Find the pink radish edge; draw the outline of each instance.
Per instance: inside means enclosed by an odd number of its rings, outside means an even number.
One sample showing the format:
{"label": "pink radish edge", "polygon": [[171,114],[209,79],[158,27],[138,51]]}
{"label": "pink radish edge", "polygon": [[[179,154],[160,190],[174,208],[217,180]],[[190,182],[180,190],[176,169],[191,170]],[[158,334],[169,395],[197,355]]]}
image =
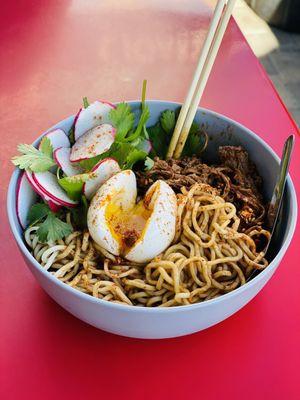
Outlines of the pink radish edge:
{"label": "pink radish edge", "polygon": [[103,100],[99,100],[97,101],[101,102],[105,104],[109,104],[108,105],[115,109],[116,107],[116,105],[108,101]]}
{"label": "pink radish edge", "polygon": [[56,154],[58,150],[59,150],[63,147],[58,147],[60,148],[55,149],[53,153],[53,156],[54,160],[60,169],[61,167],[62,169],[62,167],[58,159],[57,158]]}
{"label": "pink radish edge", "polygon": [[[108,160],[112,160],[116,162],[118,164],[117,160],[115,158],[111,157],[108,157],[104,159],[99,161],[92,169],[90,172],[94,172],[99,166],[99,165]],[[84,182],[82,190],[83,194],[85,192],[85,188],[86,182]]]}
{"label": "pink radish edge", "polygon": [[58,204],[50,199],[48,197],[41,188],[37,185],[33,179],[32,175],[26,171],[25,172],[26,176],[28,180],[28,181],[35,192],[48,204],[50,209],[54,212],[56,212],[60,210],[62,206],[59,204]]}
{"label": "pink radish edge", "polygon": [[21,184],[21,180],[23,179],[25,172],[23,172],[20,176],[17,183],[16,192],[16,212],[18,221],[20,225],[24,230],[25,228],[21,222],[20,218],[19,213],[18,207],[19,195]]}
{"label": "pink radish edge", "polygon": [[60,128],[53,128],[55,129],[51,129],[51,130],[46,132],[43,136],[43,137],[46,136],[51,133],[57,130],[61,130],[68,138],[68,136],[65,131],[64,129]]}
{"label": "pink radish edge", "polygon": [[75,116],[73,123],[73,125],[72,125],[74,129],[77,120],[82,110],[82,109],[81,107]]}
{"label": "pink radish edge", "polygon": [[146,139],[148,143],[148,147],[149,145],[148,149],[147,153],[148,151],[148,155],[153,149],[153,146],[151,140],[147,139]]}
{"label": "pink radish edge", "polygon": [[[74,118],[73,125],[72,123],[73,128],[74,128],[77,121],[77,118],[78,120],[80,114],[83,109],[82,106],[77,113]],[[108,105],[115,109],[116,107],[117,106],[112,103],[108,101],[100,100],[98,100],[98,101]]]}
{"label": "pink radish edge", "polygon": [[115,138],[116,134],[116,128],[113,126],[112,125],[113,130],[111,134],[112,134],[113,138]]}
{"label": "pink radish edge", "polygon": [[148,139],[149,141],[149,145],[150,149],[149,154],[153,149],[153,145],[150,139]]}
{"label": "pink radish edge", "polygon": [[50,197],[50,201],[51,201],[51,197],[55,204],[57,203],[62,206],[67,206],[65,207],[73,208],[77,206],[77,204],[70,203],[66,203],[66,202],[58,198],[49,192],[43,187],[40,185],[36,178],[34,173],[33,172],[32,176],[35,183],[40,190],[46,195]]}

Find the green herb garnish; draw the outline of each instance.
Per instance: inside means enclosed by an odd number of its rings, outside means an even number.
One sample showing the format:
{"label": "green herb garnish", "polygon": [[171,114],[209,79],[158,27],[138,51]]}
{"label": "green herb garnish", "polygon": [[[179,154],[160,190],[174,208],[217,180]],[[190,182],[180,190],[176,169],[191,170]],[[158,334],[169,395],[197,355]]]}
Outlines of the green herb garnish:
{"label": "green herb garnish", "polygon": [[64,189],[68,196],[69,197],[74,200],[79,200],[82,194],[83,186],[85,182],[89,179],[91,179],[91,174],[93,173],[84,173],[86,174],[82,174],[71,176],[66,177],[58,178],[58,182],[60,186]]}
{"label": "green herb garnish", "polygon": [[79,205],[75,208],[70,209],[72,217],[72,221],[73,223],[77,228],[82,230],[87,228],[87,216],[88,208],[89,206],[88,201],[84,195],[82,195],[81,198]]}
{"label": "green herb garnish", "polygon": [[83,97],[83,105],[85,109],[88,108],[90,104],[87,98],[88,97]]}
{"label": "green herb garnish", "polygon": [[23,155],[13,157],[12,160],[13,164],[21,169],[29,170],[32,172],[41,172],[48,171],[52,167],[56,165],[52,157],[53,149],[52,145],[49,138],[45,136],[42,140],[39,149],[36,149],[33,145],[21,144],[18,147],[18,151]]}
{"label": "green herb garnish", "polygon": [[162,112],[159,120],[154,126],[147,128],[147,131],[153,147],[151,155],[153,156],[157,156],[164,159],[166,155],[167,151],[176,122],[176,116],[174,110],[166,110]]}
{"label": "green herb garnish", "polygon": [[63,238],[69,235],[73,230],[71,225],[61,220],[56,213],[52,212],[46,204],[40,203],[35,203],[31,208],[29,212],[28,219],[29,224],[33,225],[37,223],[40,223],[37,233],[38,237],[41,242],[47,242],[52,241],[54,242]]}
{"label": "green herb garnish", "polygon": [[154,165],[154,163],[153,159],[149,158],[151,157],[146,157],[144,164],[145,166],[145,170],[147,171],[151,170]]}
{"label": "green herb garnish", "polygon": [[131,109],[130,105],[124,102],[118,104],[115,109],[111,110],[109,114],[110,119],[117,131],[115,139],[115,141],[123,141],[128,133],[133,129],[135,117]]}
{"label": "green herb garnish", "polygon": [[[171,110],[166,110],[162,112],[162,113],[158,122],[154,126],[147,128],[147,131],[153,147],[151,154],[153,156],[157,156],[163,159],[165,159],[170,141],[175,127],[178,115],[178,110],[175,111]],[[200,130],[200,126],[194,121],[191,127],[188,138],[181,156],[188,156],[199,155],[203,150],[205,146],[207,138],[205,134]]]}
{"label": "green herb garnish", "polygon": [[50,211],[48,206],[44,203],[37,203],[33,205],[29,211],[27,219],[29,224],[32,225],[33,225],[41,220],[48,215],[49,211]]}
{"label": "green herb garnish", "polygon": [[169,135],[172,134],[175,128],[176,120],[176,116],[174,111],[172,110],[166,110],[161,114],[160,119],[160,121],[162,129]]}
{"label": "green herb garnish", "polygon": [[203,150],[206,146],[207,137],[206,133],[205,133],[200,130],[200,126],[195,122],[193,122],[186,142],[184,148],[182,152],[182,157],[185,156],[195,156],[193,155],[199,156]]}

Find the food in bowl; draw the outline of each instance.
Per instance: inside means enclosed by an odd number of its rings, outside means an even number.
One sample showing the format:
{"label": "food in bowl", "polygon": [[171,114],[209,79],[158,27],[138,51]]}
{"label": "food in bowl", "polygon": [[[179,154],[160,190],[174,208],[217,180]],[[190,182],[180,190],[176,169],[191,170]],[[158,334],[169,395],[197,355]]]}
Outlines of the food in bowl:
{"label": "food in bowl", "polygon": [[173,110],[163,110],[158,121],[150,126],[145,125],[151,115],[146,102],[142,100],[140,115],[135,115],[128,103],[113,104],[99,100],[90,105],[85,97],[83,107],[79,111],[69,132],[57,129],[45,134],[37,149],[30,145],[19,145],[20,156],[14,157],[13,162],[24,171],[20,179],[16,198],[18,218],[23,229],[25,242],[35,258],[43,268],[67,285],[100,299],[123,304],[148,307],[165,307],[189,305],[218,297],[245,284],[253,271],[266,269],[268,263],[262,250],[270,235],[265,218],[267,205],[262,195],[262,180],[247,151],[240,146],[220,146],[218,150],[219,162],[210,165],[202,161],[209,138],[198,124],[194,123],[180,159],[166,159],[166,154],[178,113]]}

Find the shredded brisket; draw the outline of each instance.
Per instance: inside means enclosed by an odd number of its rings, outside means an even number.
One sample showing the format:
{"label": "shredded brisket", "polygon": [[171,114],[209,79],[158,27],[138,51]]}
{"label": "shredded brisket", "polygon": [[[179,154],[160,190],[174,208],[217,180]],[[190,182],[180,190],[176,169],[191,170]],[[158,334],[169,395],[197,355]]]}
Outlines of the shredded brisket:
{"label": "shredded brisket", "polygon": [[241,230],[244,231],[254,227],[262,226],[265,222],[266,206],[261,195],[262,189],[262,181],[253,162],[249,158],[248,153],[242,147],[232,146],[224,146],[219,148],[219,164],[210,166],[204,163],[198,157],[185,157],[179,160],[172,159],[164,160],[156,158],[152,170],[145,172],[137,172],[138,186],[141,194],[144,194],[146,191],[156,180],[161,179],[166,182],[178,193],[183,185],[188,189],[195,183],[199,182],[208,184],[217,189],[218,193],[227,201],[231,202],[236,206],[238,214],[241,220]]}

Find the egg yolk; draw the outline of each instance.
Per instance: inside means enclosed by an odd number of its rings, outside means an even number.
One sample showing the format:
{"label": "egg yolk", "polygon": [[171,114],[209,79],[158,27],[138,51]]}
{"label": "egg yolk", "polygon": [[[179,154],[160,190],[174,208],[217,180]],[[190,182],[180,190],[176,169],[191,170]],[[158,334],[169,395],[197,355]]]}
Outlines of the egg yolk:
{"label": "egg yolk", "polygon": [[142,199],[140,202],[135,205],[132,209],[128,210],[123,210],[121,206],[111,201],[106,208],[105,217],[111,232],[114,238],[120,243],[122,252],[125,252],[130,249],[141,236],[147,222],[151,215],[152,211],[146,208]]}

